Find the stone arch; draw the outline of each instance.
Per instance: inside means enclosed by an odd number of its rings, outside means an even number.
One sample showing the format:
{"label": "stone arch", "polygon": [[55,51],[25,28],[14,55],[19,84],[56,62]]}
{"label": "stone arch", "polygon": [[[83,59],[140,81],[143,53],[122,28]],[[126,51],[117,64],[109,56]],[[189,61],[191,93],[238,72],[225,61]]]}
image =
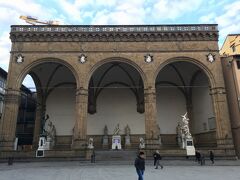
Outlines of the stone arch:
{"label": "stone arch", "polygon": [[211,72],[208,67],[198,60],[193,58],[187,57],[173,57],[171,58],[170,58],[166,60],[162,63],[160,65],[155,72],[154,77],[154,81],[156,82],[157,77],[161,70],[167,65],[178,61],[191,63],[197,66],[202,70],[203,70],[203,71],[208,78],[209,82],[210,86],[211,84],[211,89],[213,86],[214,88],[216,83],[215,80],[214,76]]}
{"label": "stone arch", "polygon": [[112,58],[107,58],[103,59],[96,63],[95,64],[90,70],[88,74],[88,78],[87,76],[85,84],[87,85],[86,87],[88,87],[88,85],[89,83],[92,76],[97,69],[103,65],[111,62],[118,62],[125,63],[129,65],[135,69],[137,70],[137,71],[140,75],[142,79],[144,86],[144,88],[147,82],[147,79],[145,74],[142,68],[137,64],[133,61],[129,59],[121,57],[110,57]]}
{"label": "stone arch", "polygon": [[[122,129],[128,124],[132,130],[136,135],[143,134],[145,133],[144,118],[145,117],[144,110],[144,87],[143,80],[147,81],[141,68],[133,62],[128,59],[115,57],[113,58],[109,58],[96,62],[90,71],[89,76],[86,80],[89,78],[88,87],[88,113],[89,113],[87,121],[88,126],[87,134],[92,136],[97,135],[102,135],[102,131],[101,128],[102,124],[106,124],[111,133],[113,129],[115,124],[120,123],[120,126]],[[136,121],[142,122],[138,126],[134,126]],[[128,115],[130,118],[125,117],[126,110],[129,111]],[[100,117],[106,117],[104,118],[98,118]],[[114,87],[116,85],[119,87]]]}
{"label": "stone arch", "polygon": [[[175,90],[164,90],[160,86],[157,92],[157,84],[156,87],[157,101],[159,113],[157,117],[159,118],[158,122],[163,125],[164,128],[168,127],[172,130],[164,133],[169,134],[173,133],[175,129],[175,119],[178,119],[177,115],[185,111],[189,113],[190,123],[190,129],[193,134],[195,139],[196,145],[201,146],[216,145],[216,131],[210,131],[209,118],[215,119],[216,126],[216,117],[215,104],[211,95],[209,93],[209,89],[211,93],[211,87],[215,87],[215,80],[212,73],[210,73],[209,69],[201,62],[195,59],[187,57],[178,57],[174,58],[171,58],[162,63],[158,68],[155,75],[155,84],[160,83],[175,87]],[[161,73],[167,65],[168,65],[171,70],[176,73],[177,79],[169,71],[165,71],[165,75],[168,72],[167,76],[165,76]],[[176,66],[182,63],[186,67],[191,67],[195,66],[193,71],[187,72],[188,68],[183,68],[183,66]],[[168,116],[168,114],[161,115],[168,110],[173,110],[172,117]],[[195,90],[191,88],[197,82],[196,87],[200,85],[202,89]],[[162,121],[168,117],[168,124]],[[201,80],[198,82],[195,81],[199,75]],[[170,100],[169,101],[170,97],[174,97],[174,102]],[[166,102],[170,102],[167,107]],[[173,109],[173,103],[176,106]],[[205,140],[209,138],[209,142]],[[163,109],[164,106],[167,109]],[[178,67],[182,67],[181,69]],[[190,77],[189,79],[186,77]],[[167,86],[164,88],[168,88]],[[165,142],[166,144],[169,142]],[[206,113],[199,113],[204,112]]]}
{"label": "stone arch", "polygon": [[66,61],[61,59],[49,57],[50,58],[42,58],[35,61],[34,61],[26,66],[21,72],[18,76],[17,78],[16,89],[18,89],[20,88],[23,81],[26,76],[31,70],[32,69],[37,66],[44,63],[50,63],[48,62],[54,63],[58,63],[65,66],[73,75],[76,81],[77,87],[80,87],[78,74],[75,68],[70,64]]}

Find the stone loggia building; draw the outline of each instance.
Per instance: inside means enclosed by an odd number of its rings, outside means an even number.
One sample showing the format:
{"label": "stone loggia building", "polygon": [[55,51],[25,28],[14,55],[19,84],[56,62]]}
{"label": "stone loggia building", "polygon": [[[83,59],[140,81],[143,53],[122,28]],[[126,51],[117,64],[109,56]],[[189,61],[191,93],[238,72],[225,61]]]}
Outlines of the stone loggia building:
{"label": "stone loggia building", "polygon": [[[15,137],[21,84],[27,74],[31,75],[36,85],[37,93],[37,105],[33,146],[37,145],[43,117],[48,114],[56,129],[57,138],[55,149],[65,148],[71,151],[79,150],[84,152],[89,137],[94,138],[94,145],[96,149],[102,149],[102,142],[105,124],[108,128],[109,144],[109,149],[114,128],[118,123],[121,129],[120,134],[124,137],[124,128],[128,125],[131,131],[131,149],[137,149],[140,137],[145,138],[146,150],[150,150],[163,147],[179,149],[176,144],[176,125],[186,111],[190,119],[190,130],[197,148],[214,149],[217,153],[227,155],[234,155],[235,153],[232,141],[232,134],[229,120],[229,116],[218,46],[218,26],[214,24],[202,24],[200,25],[152,25],[104,26],[30,26],[16,25],[12,26],[10,36],[12,43],[4,112],[0,132],[0,149],[6,151],[12,151]],[[159,143],[159,132],[161,139]]]}

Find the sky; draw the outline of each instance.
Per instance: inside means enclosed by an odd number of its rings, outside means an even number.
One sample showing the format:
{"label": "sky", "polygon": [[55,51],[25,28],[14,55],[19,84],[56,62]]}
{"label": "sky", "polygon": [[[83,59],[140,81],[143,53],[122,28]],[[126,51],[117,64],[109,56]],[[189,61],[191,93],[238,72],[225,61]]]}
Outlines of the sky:
{"label": "sky", "polygon": [[[115,25],[138,24],[202,24],[215,23],[219,25],[219,30],[220,34],[219,41],[220,48],[227,34],[240,33],[240,0],[0,0],[0,66],[7,71],[9,62],[11,42],[9,38],[10,26],[13,25],[21,25],[26,24],[23,20],[19,19],[19,15],[29,15],[37,17],[41,20],[56,20],[65,25],[108,25],[113,24]],[[30,83],[25,83],[29,86]],[[30,80],[25,81],[29,82]]]}

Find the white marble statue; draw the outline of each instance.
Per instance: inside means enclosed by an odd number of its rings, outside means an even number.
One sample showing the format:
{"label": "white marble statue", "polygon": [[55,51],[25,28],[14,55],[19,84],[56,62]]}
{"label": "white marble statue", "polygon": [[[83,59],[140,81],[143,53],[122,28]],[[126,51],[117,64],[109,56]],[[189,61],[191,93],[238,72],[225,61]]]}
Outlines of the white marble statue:
{"label": "white marble statue", "polygon": [[186,111],[185,115],[181,116],[182,118],[182,130],[184,134],[186,137],[187,138],[191,138],[192,136],[189,129],[189,118],[187,118],[187,113]]}
{"label": "white marble statue", "polygon": [[140,142],[139,147],[140,149],[144,149],[145,147],[145,142],[143,138],[141,136],[139,139]]}
{"label": "white marble statue", "polygon": [[183,149],[187,148],[186,147],[186,140],[192,139],[192,136],[189,129],[189,118],[187,118],[187,111],[185,114],[181,116],[182,118],[182,119],[178,124],[176,128],[177,138],[177,142],[179,146]]}
{"label": "white marble statue", "polygon": [[52,122],[48,119],[47,119],[44,126],[44,130],[46,137],[46,142],[49,142],[50,149],[51,148],[55,145],[56,133],[56,129]]}
{"label": "white marble statue", "polygon": [[89,138],[88,145],[88,149],[94,149],[93,140],[93,138]]}
{"label": "white marble statue", "polygon": [[156,132],[158,140],[159,140],[159,145],[162,145],[161,132],[161,130],[159,124],[157,124],[157,132]]}
{"label": "white marble statue", "polygon": [[120,130],[119,125],[118,123],[113,132],[113,135],[119,135]]}

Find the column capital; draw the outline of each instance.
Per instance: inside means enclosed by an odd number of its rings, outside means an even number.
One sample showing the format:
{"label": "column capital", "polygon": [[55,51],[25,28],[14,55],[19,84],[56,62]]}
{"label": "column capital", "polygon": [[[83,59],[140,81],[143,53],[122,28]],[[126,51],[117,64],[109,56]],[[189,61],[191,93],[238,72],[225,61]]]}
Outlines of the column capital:
{"label": "column capital", "polygon": [[76,96],[82,96],[80,95],[87,96],[88,96],[88,89],[81,87],[77,89],[76,92]]}
{"label": "column capital", "polygon": [[222,94],[226,94],[226,90],[225,87],[212,87],[214,88],[210,88],[210,95],[216,95],[219,94],[217,95]]}
{"label": "column capital", "polygon": [[20,101],[21,95],[21,91],[19,90],[10,89],[6,89],[6,94],[4,96],[4,102],[7,103],[18,103]]}

